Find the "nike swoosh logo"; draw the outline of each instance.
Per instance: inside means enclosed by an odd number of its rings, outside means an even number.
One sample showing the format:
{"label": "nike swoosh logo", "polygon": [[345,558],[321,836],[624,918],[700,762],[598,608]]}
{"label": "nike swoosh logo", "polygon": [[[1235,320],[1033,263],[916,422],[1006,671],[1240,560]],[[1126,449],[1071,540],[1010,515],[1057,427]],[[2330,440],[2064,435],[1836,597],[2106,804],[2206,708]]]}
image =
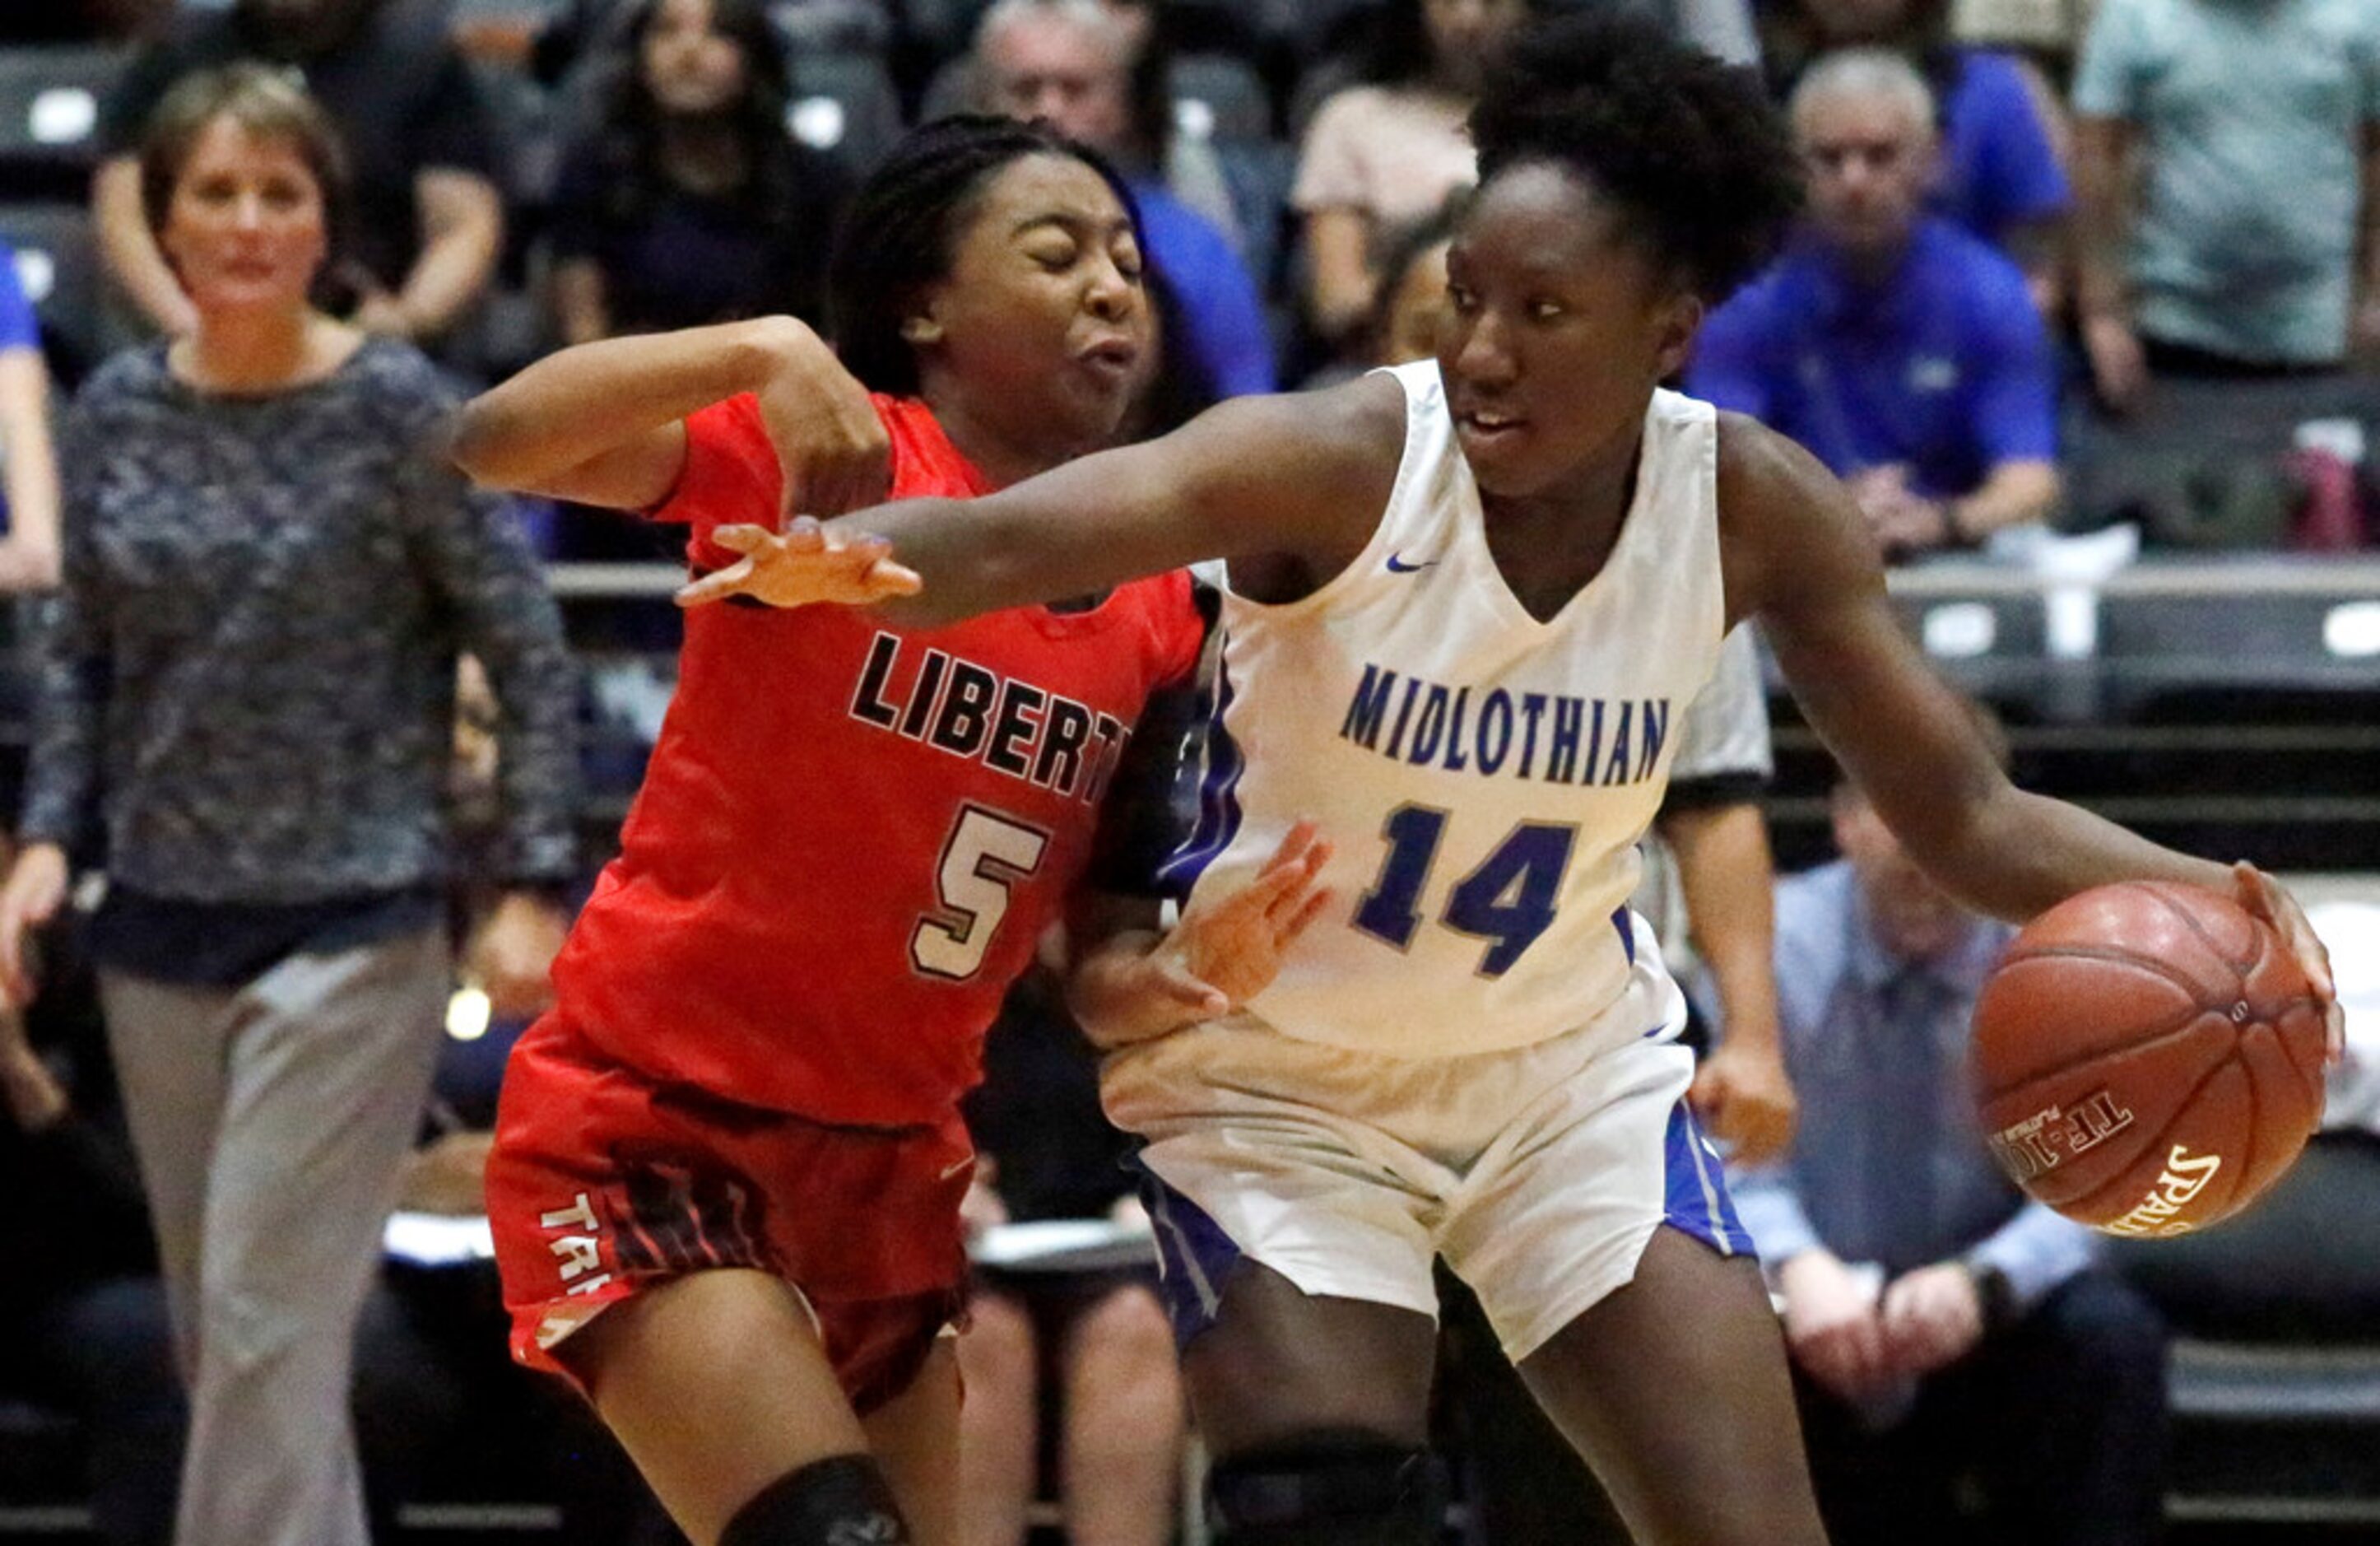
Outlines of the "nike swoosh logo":
{"label": "nike swoosh logo", "polygon": [[1386,562],[1388,572],[1398,574],[1413,573],[1435,566],[1439,560],[1430,560],[1415,563],[1402,562],[1400,554],[1392,553]]}

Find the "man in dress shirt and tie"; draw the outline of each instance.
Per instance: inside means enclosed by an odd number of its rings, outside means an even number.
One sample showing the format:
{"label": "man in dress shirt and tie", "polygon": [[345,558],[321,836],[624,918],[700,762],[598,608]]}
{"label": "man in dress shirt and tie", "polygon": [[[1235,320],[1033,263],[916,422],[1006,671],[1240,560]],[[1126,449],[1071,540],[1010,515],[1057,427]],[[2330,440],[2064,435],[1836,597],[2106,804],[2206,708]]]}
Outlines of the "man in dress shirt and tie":
{"label": "man in dress shirt and tie", "polygon": [[1730,1176],[1738,1206],[1779,1295],[1821,1503],[1836,1546],[1975,1540],[2127,1546],[2156,1537],[2165,1481],[2164,1327],[2153,1307],[2102,1264],[2092,1233],[2022,1198],[1988,1157],[1966,1088],[1963,1065],[1973,1002],[2012,931],[1960,907],[1911,863],[1868,802],[1846,784],[1833,795],[1832,819],[1841,860],[1780,882],[1777,898],[1777,973],[1785,1057],[1803,1118],[1785,1161]]}

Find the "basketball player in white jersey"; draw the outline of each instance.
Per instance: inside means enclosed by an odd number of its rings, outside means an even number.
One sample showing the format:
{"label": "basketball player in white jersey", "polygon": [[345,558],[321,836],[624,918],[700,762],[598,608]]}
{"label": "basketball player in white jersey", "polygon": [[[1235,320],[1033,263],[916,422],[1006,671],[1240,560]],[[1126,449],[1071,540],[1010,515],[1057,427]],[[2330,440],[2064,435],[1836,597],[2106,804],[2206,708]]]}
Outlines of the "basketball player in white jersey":
{"label": "basketball player in white jersey", "polygon": [[[747,559],[688,587],[689,603],[741,593],[780,604],[884,599],[897,621],[924,624],[1101,589],[1196,559],[1228,560],[1221,679],[1198,831],[1178,860],[1190,897],[1171,933],[1149,914],[1084,941],[1073,994],[1087,1029],[1112,1048],[1104,1086],[1111,1115],[1149,1138],[1144,1158],[1222,1539],[1232,1546],[1417,1546],[1437,1540],[1440,1503],[1425,1444],[1435,1253],[1472,1284],[1534,1393],[1603,1479],[1638,1540],[1666,1546],[1803,1546],[1824,1540],[1803,1463],[1781,1338],[1710,1153],[1682,1103],[1691,1061],[1670,1043],[1681,1005],[1647,931],[1623,908],[1674,749],[1675,717],[1704,682],[1730,625],[1757,615],[1811,722],[1934,877],[1983,911],[2021,919],[2099,883],[2154,877],[2229,889],[2280,929],[2327,996],[2328,966],[2296,905],[2263,877],[2172,853],[2072,807],[2014,789],[1897,624],[1859,511],[1816,460],[1759,425],[1656,388],[1683,360],[1704,313],[1770,254],[1796,201],[1793,153],[1755,82],[1640,27],[1572,16],[1523,34],[1473,114],[1482,181],[1450,253],[1451,323],[1438,359],[1306,396],[1232,401],[1161,441],[1088,457],[979,501],[915,503],[734,539]],[[896,564],[844,539],[856,530],[890,539]]]}

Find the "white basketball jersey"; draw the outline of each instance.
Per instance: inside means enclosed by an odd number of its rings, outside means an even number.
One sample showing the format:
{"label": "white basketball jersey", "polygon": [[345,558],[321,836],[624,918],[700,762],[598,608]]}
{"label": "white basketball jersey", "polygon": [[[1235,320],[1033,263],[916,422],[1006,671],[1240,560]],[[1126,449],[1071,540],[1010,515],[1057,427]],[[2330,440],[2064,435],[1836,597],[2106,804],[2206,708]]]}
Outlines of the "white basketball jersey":
{"label": "white basketball jersey", "polygon": [[1313,818],[1336,849],[1323,880],[1336,896],[1249,1011],[1290,1037],[1400,1056],[1434,1057],[1512,1048],[1586,1027],[1641,996],[1643,1015],[1612,1014],[1615,1038],[1646,1035],[1671,1023],[1678,1005],[1650,932],[1625,907],[1639,874],[1635,846],[1660,807],[1682,716],[1716,665],[1725,623],[1716,507],[1716,420],[1709,405],[1661,391],[1648,408],[1633,500],[1604,569],[1549,622],[1536,622],[1511,592],[1489,554],[1476,485],[1457,443],[1434,362],[1394,369],[1407,396],[1407,439],[1395,487],[1373,540],[1349,567],[1302,601],[1268,606],[1225,591],[1220,677],[1196,829],[1171,870],[1201,891],[1245,884],[1297,820]]}

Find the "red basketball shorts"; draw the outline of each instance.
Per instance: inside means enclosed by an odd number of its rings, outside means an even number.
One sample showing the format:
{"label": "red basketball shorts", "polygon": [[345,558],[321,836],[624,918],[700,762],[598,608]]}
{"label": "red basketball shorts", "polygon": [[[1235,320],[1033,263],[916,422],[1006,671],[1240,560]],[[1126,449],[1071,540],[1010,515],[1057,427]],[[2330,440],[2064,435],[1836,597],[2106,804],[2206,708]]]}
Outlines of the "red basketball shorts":
{"label": "red basketball shorts", "polygon": [[959,1209],[972,1173],[973,1149],[958,1114],[935,1126],[869,1128],[830,1126],[650,1080],[619,1064],[598,1058],[552,1015],[525,1033],[508,1065],[485,1185],[516,1360],[572,1379],[552,1350],[612,1303],[689,1272],[722,1267],[757,1268],[790,1283],[806,1297],[844,1390],[863,1414],[906,1389],[940,1334],[962,1312],[965,1263]]}

